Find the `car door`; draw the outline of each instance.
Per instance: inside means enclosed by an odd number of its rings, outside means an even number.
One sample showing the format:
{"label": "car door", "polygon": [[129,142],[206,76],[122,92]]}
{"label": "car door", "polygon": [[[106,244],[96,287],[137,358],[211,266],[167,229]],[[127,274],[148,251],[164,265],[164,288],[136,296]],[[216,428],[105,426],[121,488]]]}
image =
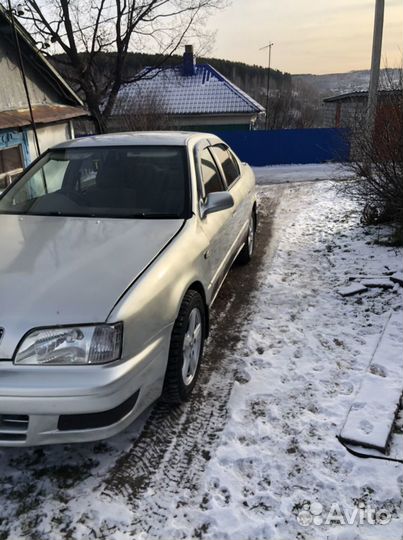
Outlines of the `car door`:
{"label": "car door", "polygon": [[253,204],[251,195],[252,191],[252,182],[242,174],[242,169],[237,159],[228,146],[223,143],[219,143],[211,147],[211,151],[225,180],[227,189],[234,199],[234,206],[232,214],[232,225],[230,229],[230,240],[231,250],[237,250],[245,237]]}
{"label": "car door", "polygon": [[[231,221],[233,208],[209,214],[204,217],[200,216],[200,223],[203,231],[209,242],[209,246],[208,251],[205,255],[208,261],[209,275],[209,289],[213,298],[216,294],[225,275],[229,268],[229,231],[231,227]],[[209,193],[217,192],[226,190],[226,186],[224,182],[220,171],[207,145],[198,149],[197,157],[201,179],[200,191],[199,196],[202,204]]]}

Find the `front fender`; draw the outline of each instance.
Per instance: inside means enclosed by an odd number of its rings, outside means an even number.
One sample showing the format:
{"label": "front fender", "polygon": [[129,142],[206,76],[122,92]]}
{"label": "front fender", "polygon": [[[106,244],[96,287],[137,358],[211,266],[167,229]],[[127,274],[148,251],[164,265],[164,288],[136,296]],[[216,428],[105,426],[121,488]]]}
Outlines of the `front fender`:
{"label": "front fender", "polygon": [[203,255],[208,248],[208,240],[201,229],[195,216],[185,222],[185,224],[180,232],[175,238],[163,251],[152,264],[130,287],[112,310],[108,318],[108,322],[124,321],[123,355],[129,357],[139,353],[142,349],[161,335],[168,336],[175,321],[184,295],[192,283],[196,281],[200,283],[204,290],[207,304],[209,304],[207,262]]}

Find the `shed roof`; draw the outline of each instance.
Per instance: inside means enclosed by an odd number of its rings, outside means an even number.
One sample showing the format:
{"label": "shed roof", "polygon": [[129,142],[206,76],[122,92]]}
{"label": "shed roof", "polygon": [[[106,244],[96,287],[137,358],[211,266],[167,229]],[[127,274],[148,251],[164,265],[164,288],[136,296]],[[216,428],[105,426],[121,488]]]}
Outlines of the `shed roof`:
{"label": "shed roof", "polygon": [[[39,125],[88,115],[84,108],[71,106],[59,105],[34,105],[32,108],[33,115],[35,123]],[[31,124],[30,112],[28,108],[4,111],[0,111],[0,129],[4,129],[12,127],[23,127]]]}
{"label": "shed roof", "polygon": [[[362,100],[368,98],[368,91],[354,91],[356,92],[351,92],[337,95],[328,97],[323,100],[326,103],[357,99]],[[378,95],[382,97],[397,95],[401,95],[399,90],[388,90],[382,89],[384,90],[379,90]]]}
{"label": "shed roof", "polygon": [[174,115],[206,115],[229,114],[256,114],[264,111],[263,107],[256,101],[208,64],[197,64],[193,75],[185,75],[182,65],[152,69],[146,68],[144,78],[124,86],[120,90],[111,115],[123,115],[132,113],[136,110],[140,110],[150,104],[150,99],[157,99],[166,113]]}

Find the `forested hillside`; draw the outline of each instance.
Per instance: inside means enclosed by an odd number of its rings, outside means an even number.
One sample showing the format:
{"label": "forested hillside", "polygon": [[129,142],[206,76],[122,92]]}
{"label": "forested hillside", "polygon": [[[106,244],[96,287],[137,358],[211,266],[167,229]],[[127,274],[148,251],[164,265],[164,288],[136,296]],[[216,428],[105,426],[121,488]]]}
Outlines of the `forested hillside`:
{"label": "forested hillside", "polygon": [[[248,65],[243,63],[213,58],[197,58],[197,63],[208,63],[237,85],[242,89],[264,105],[266,92],[267,80],[267,69],[254,65]],[[127,60],[126,69],[127,75],[132,75],[139,71],[144,67],[156,65],[161,58],[155,55],[140,53],[130,53]],[[280,90],[291,86],[291,75],[277,70],[271,70],[270,86],[272,90]],[[64,55],[57,55],[52,57],[55,65],[74,86],[74,81],[71,80],[68,68],[58,60],[65,61]],[[104,73],[103,65],[106,67],[113,57],[113,53],[105,53],[98,56],[97,62],[98,72]],[[171,65],[180,64],[182,60],[182,56],[176,55],[167,59],[163,65]]]}

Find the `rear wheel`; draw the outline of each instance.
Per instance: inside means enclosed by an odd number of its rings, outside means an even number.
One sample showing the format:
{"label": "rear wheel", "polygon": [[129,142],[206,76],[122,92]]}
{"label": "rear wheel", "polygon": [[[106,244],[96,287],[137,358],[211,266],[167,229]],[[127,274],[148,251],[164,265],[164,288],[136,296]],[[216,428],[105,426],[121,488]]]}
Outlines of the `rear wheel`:
{"label": "rear wheel", "polygon": [[202,355],[205,336],[205,308],[203,300],[201,296],[197,291],[189,290],[185,295],[173,328],[166,374],[164,383],[163,400],[172,403],[181,403],[187,400],[191,393],[195,385],[200,368],[200,363]]}
{"label": "rear wheel", "polygon": [[256,217],[253,211],[249,219],[247,237],[244,245],[240,253],[239,252],[238,260],[241,264],[245,264],[249,263],[252,258],[255,244]]}

